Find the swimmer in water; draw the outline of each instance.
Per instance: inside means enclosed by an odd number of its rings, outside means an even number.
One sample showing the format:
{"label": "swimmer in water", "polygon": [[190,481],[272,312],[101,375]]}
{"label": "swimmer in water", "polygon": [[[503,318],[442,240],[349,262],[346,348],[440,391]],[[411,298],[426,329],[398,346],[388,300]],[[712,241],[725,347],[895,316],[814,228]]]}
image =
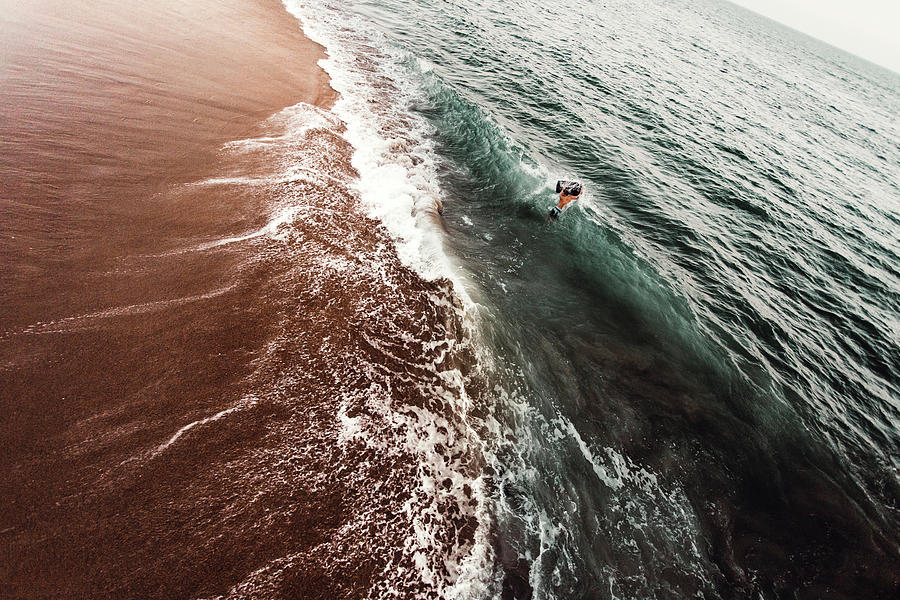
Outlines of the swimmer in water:
{"label": "swimmer in water", "polygon": [[560,195],[558,204],[550,209],[550,218],[554,219],[559,216],[565,207],[580,196],[582,192],[582,186],[579,182],[557,181],[556,190]]}

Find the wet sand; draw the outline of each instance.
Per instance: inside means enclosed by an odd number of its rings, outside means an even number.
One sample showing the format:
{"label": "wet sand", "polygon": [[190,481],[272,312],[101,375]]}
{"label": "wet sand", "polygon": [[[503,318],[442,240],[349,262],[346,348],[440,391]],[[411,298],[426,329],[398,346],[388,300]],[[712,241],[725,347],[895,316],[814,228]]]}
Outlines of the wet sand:
{"label": "wet sand", "polygon": [[[2,103],[0,107],[0,153],[2,157],[3,262],[12,280],[4,289],[3,329],[104,305],[96,286],[72,288],[101,260],[138,247],[160,245],[171,230],[150,220],[161,214],[170,219],[173,207],[155,205],[154,194],[172,183],[185,182],[210,169],[220,144],[245,134],[278,109],[302,101],[325,106],[335,98],[325,74],[316,64],[323,50],[303,37],[297,23],[276,0],[203,2],[95,1],[78,5],[52,0],[22,3],[4,0]],[[213,200],[190,209],[202,218],[217,208]]]}
{"label": "wet sand", "polygon": [[[463,334],[453,310],[435,308],[434,297],[453,303],[449,283],[425,282],[401,265],[385,232],[363,214],[346,182],[354,176],[340,124],[325,110],[336,98],[317,62],[323,50],[302,36],[298,23],[276,0],[127,1],[72,4],[52,0],[21,5],[3,0],[0,98],[0,251],[4,281],[0,289],[0,421],[0,597],[14,598],[360,597],[373,590],[436,592],[421,579],[422,563],[440,578],[453,577],[444,561],[473,549],[478,501],[459,477],[479,471],[477,455],[455,431],[446,397],[458,392],[441,377],[444,370],[465,371],[471,359],[452,347]],[[408,443],[426,414],[447,414],[426,451],[443,457],[428,468]],[[408,542],[415,526],[430,532],[435,546],[426,550]],[[420,487],[427,477],[444,483],[437,492]],[[285,177],[296,162],[306,175]]]}

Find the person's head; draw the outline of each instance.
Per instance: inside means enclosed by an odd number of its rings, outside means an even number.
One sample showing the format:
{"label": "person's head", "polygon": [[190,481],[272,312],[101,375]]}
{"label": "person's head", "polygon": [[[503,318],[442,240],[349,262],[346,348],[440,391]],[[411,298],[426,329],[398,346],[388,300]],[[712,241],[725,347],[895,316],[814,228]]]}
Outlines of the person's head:
{"label": "person's head", "polygon": [[562,193],[567,196],[571,196],[575,197],[579,196],[582,191],[582,185],[577,182],[568,182],[563,189]]}

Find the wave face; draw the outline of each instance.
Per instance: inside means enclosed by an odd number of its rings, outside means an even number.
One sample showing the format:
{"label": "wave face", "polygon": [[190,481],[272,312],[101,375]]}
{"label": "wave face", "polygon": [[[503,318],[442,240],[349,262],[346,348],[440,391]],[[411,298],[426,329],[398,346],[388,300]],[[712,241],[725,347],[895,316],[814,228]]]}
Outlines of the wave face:
{"label": "wave face", "polygon": [[[804,597],[893,597],[899,589],[900,397],[899,145],[900,77],[730,5],[714,2],[482,2],[424,3],[407,0],[374,0],[346,5],[324,1],[286,3],[330,54],[326,66],[343,98],[335,111],[347,122],[363,205],[388,227],[404,261],[429,278],[450,277],[461,296],[478,372],[488,390],[467,408],[467,423],[480,439],[488,476],[494,554],[503,597],[567,598]],[[553,226],[543,223],[557,177],[584,181],[586,195]],[[436,199],[447,209],[441,221],[433,214]]]}

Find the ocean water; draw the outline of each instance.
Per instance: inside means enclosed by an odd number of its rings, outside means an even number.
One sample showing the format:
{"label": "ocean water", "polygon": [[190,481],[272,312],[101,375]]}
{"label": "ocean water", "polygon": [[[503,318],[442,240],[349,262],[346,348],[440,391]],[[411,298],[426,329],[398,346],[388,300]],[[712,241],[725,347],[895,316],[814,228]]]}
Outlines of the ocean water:
{"label": "ocean water", "polygon": [[[475,367],[458,383],[463,397],[444,406],[482,457],[474,478],[480,497],[478,557],[447,557],[453,568],[429,571],[428,581],[443,575],[442,596],[529,598],[895,598],[900,591],[900,101],[900,77],[728,3],[709,0],[574,2],[374,0],[353,3],[285,0],[285,5],[329,52],[324,65],[342,96],[334,112],[346,123],[361,202],[390,232],[403,262],[428,280],[451,282]],[[556,179],[579,179],[587,191],[555,224],[545,222]],[[363,435],[347,420],[346,436]],[[427,531],[417,541],[427,555]]]}
{"label": "ocean water", "polygon": [[[65,12],[61,2],[10,5],[0,38],[0,426],[0,598],[409,599],[896,599],[900,585],[900,77],[724,2],[455,0],[110,2]],[[317,88],[300,28],[328,50],[323,65],[340,97],[332,108]],[[554,223],[545,220],[557,179],[578,179],[587,191]]]}

